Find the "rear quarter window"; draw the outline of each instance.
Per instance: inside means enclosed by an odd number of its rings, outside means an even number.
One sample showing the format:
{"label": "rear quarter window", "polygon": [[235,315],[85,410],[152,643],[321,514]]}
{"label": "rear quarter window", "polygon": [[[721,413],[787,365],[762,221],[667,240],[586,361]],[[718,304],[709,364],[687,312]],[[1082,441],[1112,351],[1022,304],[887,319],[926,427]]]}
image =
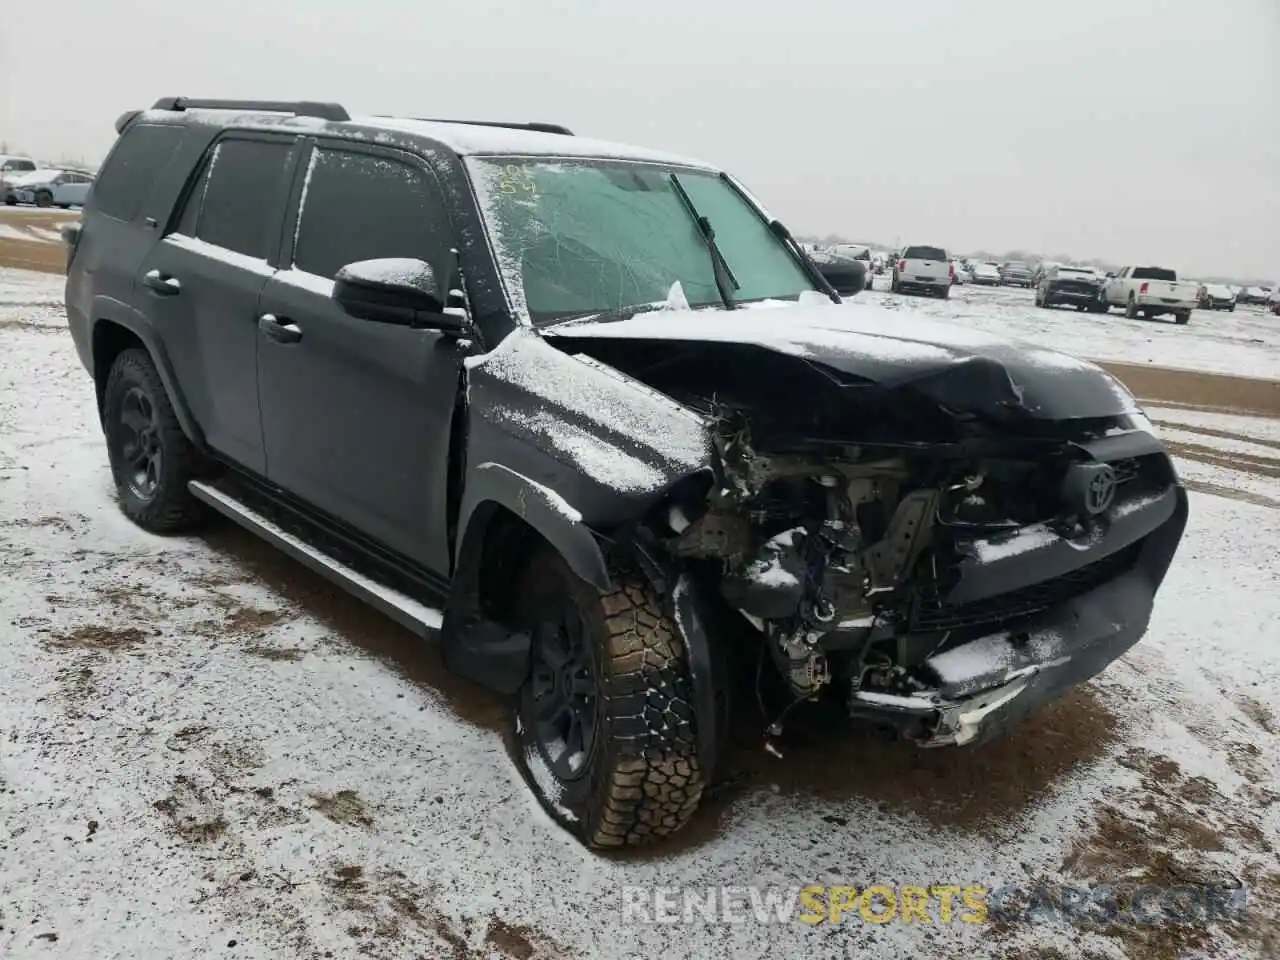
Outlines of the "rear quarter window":
{"label": "rear quarter window", "polygon": [[100,212],[115,219],[127,221],[136,216],[156,179],[176,150],[184,132],[182,127],[168,125],[136,123],[128,127],[112,151],[94,185],[94,207]]}

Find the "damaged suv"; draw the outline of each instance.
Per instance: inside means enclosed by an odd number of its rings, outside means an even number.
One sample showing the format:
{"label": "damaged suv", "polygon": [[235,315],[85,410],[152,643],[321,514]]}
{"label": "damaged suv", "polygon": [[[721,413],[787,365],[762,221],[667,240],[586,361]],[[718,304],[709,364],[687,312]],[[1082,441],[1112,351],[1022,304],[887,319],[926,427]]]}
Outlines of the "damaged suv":
{"label": "damaged suv", "polygon": [[786,694],[783,707],[833,701],[848,715],[927,746],[980,742],[1102,669],[1141,638],[1187,519],[1186,496],[1146,417],[1118,381],[1088,362],[863,304],[843,304],[790,235],[729,175],[696,161],[579,138],[556,126],[352,117],[336,104],[169,100],[125,115],[78,231],[69,232],[67,304],[74,344],[93,381],[122,510],[151,532],[185,530],[216,509],[426,637],[438,635],[450,668],[512,698],[522,772],[546,809],[586,845],[611,848],[665,837],[689,820],[720,759],[736,693],[727,665],[736,644],[752,643]]}

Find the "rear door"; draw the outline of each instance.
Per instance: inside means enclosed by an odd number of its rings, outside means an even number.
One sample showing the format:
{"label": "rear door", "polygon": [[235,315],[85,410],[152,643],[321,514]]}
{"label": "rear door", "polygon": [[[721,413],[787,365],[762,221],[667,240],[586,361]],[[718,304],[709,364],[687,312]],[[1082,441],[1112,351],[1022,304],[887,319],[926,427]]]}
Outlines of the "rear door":
{"label": "rear door", "polygon": [[291,266],[268,281],[260,305],[258,362],[268,479],[320,510],[436,572],[448,574],[447,487],[450,436],[465,350],[463,344],[440,333],[352,318],[331,297],[334,276],[342,266],[356,261],[396,257],[423,259],[432,265],[446,290],[455,277],[454,238],[435,174],[416,157],[395,151],[323,141],[314,144],[298,192],[296,225],[286,227],[284,261]]}
{"label": "rear door", "polygon": [[262,289],[274,272],[290,178],[300,147],[295,137],[233,133],[214,142],[187,187],[174,223],[142,263],[135,278],[134,300],[163,334],[167,350],[193,414],[212,449],[258,474],[266,472],[257,383],[257,305]]}
{"label": "rear door", "polygon": [[906,268],[903,274],[903,279],[909,282],[916,281],[945,282],[949,276],[948,257],[945,249],[928,246],[911,246],[904,251],[903,258],[906,262]]}

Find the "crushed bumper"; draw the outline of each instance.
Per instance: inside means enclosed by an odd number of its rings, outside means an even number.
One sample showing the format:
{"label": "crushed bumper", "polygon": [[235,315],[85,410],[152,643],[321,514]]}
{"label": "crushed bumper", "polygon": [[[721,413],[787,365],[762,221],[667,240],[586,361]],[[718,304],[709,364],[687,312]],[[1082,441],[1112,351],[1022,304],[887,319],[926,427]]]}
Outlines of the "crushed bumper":
{"label": "crushed bumper", "polygon": [[908,696],[862,691],[852,693],[848,707],[853,718],[888,726],[924,746],[958,745],[986,741],[1101,671],[1139,641],[1147,629],[1156,592],[1169,567],[1185,527],[1188,511],[1185,490],[1174,487],[1174,508],[1164,521],[1142,541],[1135,564],[1115,579],[1059,605],[929,658],[919,673],[931,681],[929,688]]}

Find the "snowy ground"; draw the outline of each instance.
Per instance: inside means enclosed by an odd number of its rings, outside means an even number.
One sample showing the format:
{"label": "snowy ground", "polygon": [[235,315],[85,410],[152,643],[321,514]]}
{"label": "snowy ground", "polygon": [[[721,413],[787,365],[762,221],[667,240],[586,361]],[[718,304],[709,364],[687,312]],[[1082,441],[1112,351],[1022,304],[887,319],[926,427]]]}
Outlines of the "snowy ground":
{"label": "snowy ground", "polygon": [[[975,750],[917,751],[856,737],[836,744],[795,733],[782,761],[745,746],[732,760],[738,786],[712,801],[677,841],[646,856],[597,857],[566,840],[528,797],[507,756],[502,705],[443,672],[433,650],[258,542],[224,526],[198,538],[158,539],[138,531],[117,511],[87,382],[56,309],[62,278],[0,270],[0,802],[0,957],[148,958],[491,957],[857,957],[1139,958],[1276,956],[1280,874],[1280,554],[1280,430],[1274,421],[1153,407],[1193,491],[1190,529],[1163,589],[1150,635],[1124,660],[1002,741]],[[789,889],[801,885],[1074,885],[1119,879],[1169,885],[1242,882],[1248,891],[1243,922],[1094,928],[1061,920],[996,924],[943,923],[935,900],[930,923],[867,923],[856,912],[839,924],[641,923],[624,913],[625,889],[642,885]],[[1080,324],[1074,313],[1042,321],[1011,306],[1020,296],[986,292],[918,305],[977,325]],[[1198,336],[1195,327],[1167,329],[1169,338]]]}
{"label": "snowy ground", "polygon": [[1253,377],[1280,378],[1280,318],[1254,306],[1238,306],[1234,312],[1197,310],[1187,326],[1178,326],[1170,320],[1127,320],[1118,309],[1106,315],[1084,313],[1071,309],[1042,309],[1035,307],[1033,290],[955,285],[947,301],[917,296],[901,296],[888,293],[888,277],[875,278],[875,292],[858,295],[890,308],[913,309],[932,317],[954,321],[992,333],[1029,340],[1051,348],[1094,358]]}

